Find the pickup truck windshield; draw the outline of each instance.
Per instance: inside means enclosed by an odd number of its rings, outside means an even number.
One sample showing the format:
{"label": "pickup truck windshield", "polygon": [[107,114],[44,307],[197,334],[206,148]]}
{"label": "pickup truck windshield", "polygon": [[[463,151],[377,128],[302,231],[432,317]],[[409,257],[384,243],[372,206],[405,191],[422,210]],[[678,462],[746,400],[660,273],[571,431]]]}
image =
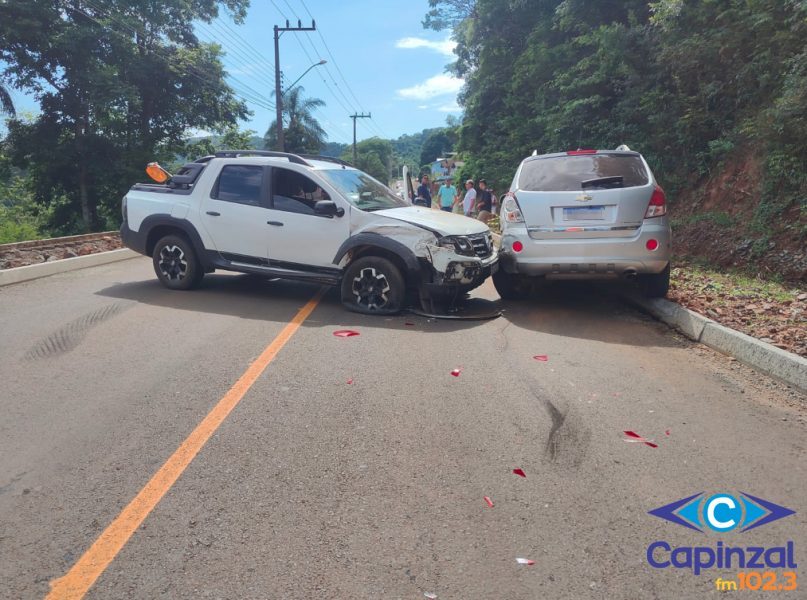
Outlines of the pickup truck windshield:
{"label": "pickup truck windshield", "polygon": [[374,211],[409,206],[406,202],[397,196],[385,186],[365,173],[355,170],[333,169],[319,171],[352,205],[362,210],[370,212]]}

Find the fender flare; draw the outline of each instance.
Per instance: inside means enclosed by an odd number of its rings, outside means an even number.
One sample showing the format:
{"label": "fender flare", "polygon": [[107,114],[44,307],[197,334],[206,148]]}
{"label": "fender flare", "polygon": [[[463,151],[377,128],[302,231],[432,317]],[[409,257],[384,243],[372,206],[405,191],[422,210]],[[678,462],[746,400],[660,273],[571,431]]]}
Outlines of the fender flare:
{"label": "fender flare", "polygon": [[394,254],[400,258],[403,262],[410,274],[420,274],[421,270],[420,262],[411,249],[399,242],[382,235],[370,232],[363,232],[349,238],[340,246],[332,262],[337,266],[348,252],[358,247],[376,247],[381,248]]}
{"label": "fender flare", "polygon": [[[169,214],[158,214],[160,213],[147,216],[141,223],[139,230],[142,236],[142,246],[144,254],[150,255],[149,248],[149,239],[154,229],[158,227],[168,227],[180,230],[188,237],[195,250],[198,259],[206,269],[213,267],[209,254],[202,241],[201,237],[193,224],[186,220],[173,217]],[[152,240],[156,243],[157,240]]]}

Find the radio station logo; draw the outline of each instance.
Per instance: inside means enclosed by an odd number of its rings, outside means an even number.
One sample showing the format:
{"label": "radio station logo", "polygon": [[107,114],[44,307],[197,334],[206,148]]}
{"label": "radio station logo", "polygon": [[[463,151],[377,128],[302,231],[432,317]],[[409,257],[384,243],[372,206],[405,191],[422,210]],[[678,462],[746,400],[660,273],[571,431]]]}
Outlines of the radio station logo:
{"label": "radio station logo", "polygon": [[795,511],[772,502],[743,492],[737,497],[729,494],[719,493],[706,498],[702,492],[650,511],[649,514],[703,533],[706,527],[714,531],[724,533],[739,529],[742,533],[794,514]]}

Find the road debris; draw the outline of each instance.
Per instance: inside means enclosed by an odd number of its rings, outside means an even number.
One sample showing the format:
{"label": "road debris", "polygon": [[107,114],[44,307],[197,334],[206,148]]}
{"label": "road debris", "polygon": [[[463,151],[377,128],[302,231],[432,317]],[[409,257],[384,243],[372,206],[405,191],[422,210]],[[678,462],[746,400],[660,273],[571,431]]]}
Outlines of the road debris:
{"label": "road debris", "polygon": [[490,508],[494,508],[494,504],[492,500],[488,496],[484,496],[484,499]]}
{"label": "road debris", "polygon": [[436,593],[428,592],[424,592],[424,597],[428,598],[433,600],[438,598],[437,594]]}
{"label": "road debris", "polygon": [[459,377],[462,371],[462,370],[461,366],[460,368],[456,368],[452,370],[451,370],[450,374],[455,377]]}
{"label": "road debris", "polygon": [[523,478],[526,478],[526,475],[524,471],[520,468],[513,469],[513,473]]}
{"label": "road debris", "polygon": [[536,355],[532,357],[534,360],[542,362],[547,362],[548,360],[548,356],[546,355]]}
{"label": "road debris", "polygon": [[360,335],[359,332],[352,330],[338,330],[333,332],[333,335],[337,337],[349,337],[356,336]]}
{"label": "road debris", "polygon": [[405,322],[404,325],[408,327],[414,327],[415,325],[415,323],[409,322]]}
{"label": "road debris", "polygon": [[624,431],[624,433],[629,439],[624,439],[624,441],[629,442],[642,443],[650,447],[654,448],[658,448],[658,445],[652,442],[652,440],[648,440],[635,432],[631,431]]}
{"label": "road debris", "polygon": [[670,436],[670,430],[668,429],[669,430],[665,430],[665,432],[666,436]]}
{"label": "road debris", "polygon": [[354,380],[353,378],[349,378],[346,383],[349,385],[353,384]]}
{"label": "road debris", "polygon": [[534,565],[535,561],[530,559],[524,558],[516,558],[516,560],[518,564],[527,565]]}

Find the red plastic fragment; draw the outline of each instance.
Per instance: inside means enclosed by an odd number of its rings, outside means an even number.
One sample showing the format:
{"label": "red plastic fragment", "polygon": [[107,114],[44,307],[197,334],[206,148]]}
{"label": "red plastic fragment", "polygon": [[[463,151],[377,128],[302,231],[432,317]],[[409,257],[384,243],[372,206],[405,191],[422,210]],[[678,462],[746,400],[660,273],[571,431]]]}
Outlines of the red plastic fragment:
{"label": "red plastic fragment", "polygon": [[520,468],[513,469],[513,473],[521,477],[526,478],[526,475],[524,471]]}
{"label": "red plastic fragment", "polygon": [[455,368],[450,372],[452,376],[456,377],[460,377],[459,376],[462,370],[462,368]]}
{"label": "red plastic fragment", "polygon": [[349,337],[356,336],[360,335],[359,332],[352,330],[338,330],[333,332],[333,335],[337,337]]}
{"label": "red plastic fragment", "polygon": [[492,508],[494,507],[494,503],[493,502],[488,496],[484,496],[484,499],[490,508]]}
{"label": "red plastic fragment", "polygon": [[548,360],[548,356],[546,355],[536,355],[532,357],[534,358],[532,359],[543,362],[547,362]]}
{"label": "red plastic fragment", "polygon": [[535,561],[530,559],[524,558],[515,558],[518,563],[518,564],[529,565],[534,565]]}
{"label": "red plastic fragment", "polygon": [[346,383],[350,385],[351,384],[353,384],[354,380],[355,379],[352,378],[348,379]]}
{"label": "red plastic fragment", "polygon": [[627,439],[624,441],[642,443],[648,446],[657,449],[658,445],[646,439],[642,436],[632,431],[624,431],[624,434],[633,439]]}
{"label": "red plastic fragment", "polygon": [[665,434],[668,436],[670,436],[670,431],[669,429],[665,431]]}

